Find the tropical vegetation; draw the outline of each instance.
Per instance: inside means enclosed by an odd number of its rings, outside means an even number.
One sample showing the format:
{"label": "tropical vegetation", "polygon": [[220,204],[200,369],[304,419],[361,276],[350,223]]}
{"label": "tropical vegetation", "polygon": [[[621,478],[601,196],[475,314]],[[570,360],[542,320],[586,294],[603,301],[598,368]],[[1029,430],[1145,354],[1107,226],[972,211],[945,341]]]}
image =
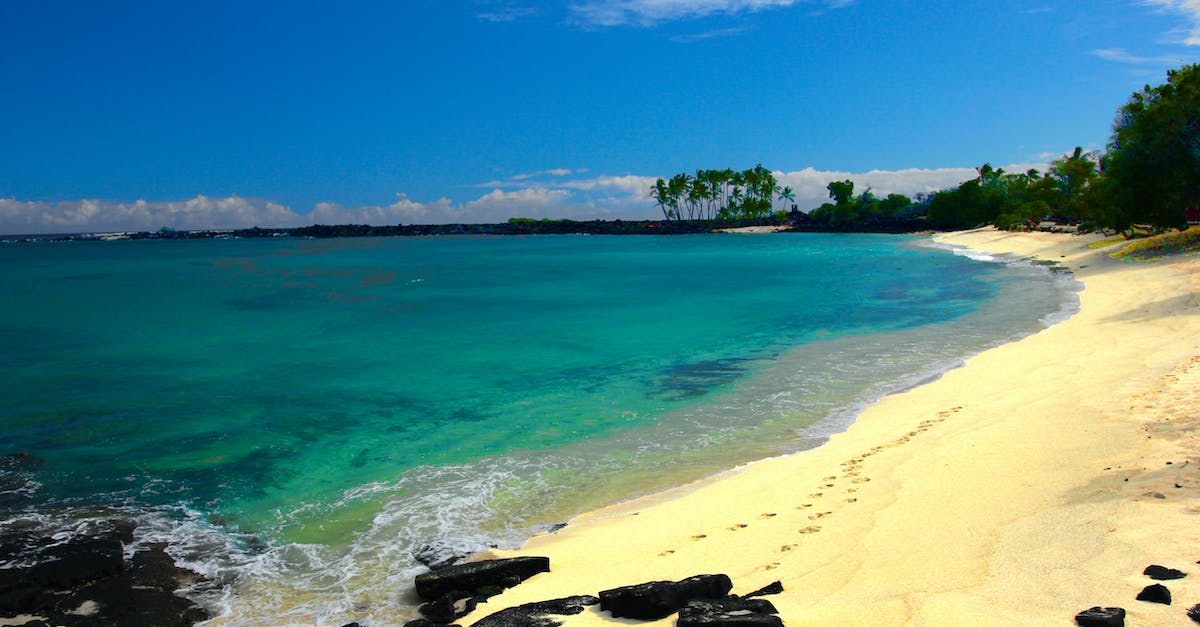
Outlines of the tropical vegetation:
{"label": "tropical vegetation", "polygon": [[1130,233],[1137,225],[1152,231],[1186,228],[1189,210],[1195,213],[1200,207],[1200,65],[1192,64],[1167,72],[1167,83],[1154,87],[1146,86],[1119,109],[1106,152],[1085,152],[1081,148],[1053,162],[1045,174],[1032,170],[1022,174],[1007,174],[986,164],[980,168],[978,178],[962,183],[958,188],[937,193],[929,201],[928,222],[936,228],[960,228],[990,223],[1005,229],[1029,229],[1049,217],[1079,224],[1084,229],[1101,228]]}
{"label": "tropical vegetation", "polygon": [[729,169],[696,170],[694,174],[680,173],[666,179],[658,178],[650,193],[666,220],[707,220],[761,220],[774,215],[777,200],[784,203],[786,208],[777,210],[787,213],[788,204],[796,199],[791,187],[780,187],[772,172],[759,164],[752,168],[741,171]]}
{"label": "tropical vegetation", "polygon": [[853,180],[831,181],[827,187],[831,201],[804,213],[797,209],[792,188],[779,186],[775,176],[760,164],[749,170],[699,170],[657,180],[651,194],[667,222],[688,221],[786,219],[799,228],[830,230],[960,229],[990,224],[1006,229],[1031,229],[1048,219],[1075,224],[1082,229],[1105,229],[1131,233],[1136,227],[1155,232],[1186,227],[1189,212],[1200,212],[1200,65],[1187,65],[1167,73],[1167,83],[1137,91],[1118,112],[1106,151],[1086,151],[1080,147],[1050,163],[1046,171],[1007,172],[988,163],[977,168],[977,175],[956,187],[911,198],[895,193],[881,198],[868,189],[856,195]]}

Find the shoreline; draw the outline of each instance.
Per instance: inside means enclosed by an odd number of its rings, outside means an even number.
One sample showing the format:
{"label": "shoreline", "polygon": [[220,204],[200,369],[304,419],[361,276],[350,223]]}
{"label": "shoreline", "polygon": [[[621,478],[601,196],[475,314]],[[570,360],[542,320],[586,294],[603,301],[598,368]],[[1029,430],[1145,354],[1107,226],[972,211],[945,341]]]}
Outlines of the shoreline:
{"label": "shoreline", "polygon": [[[461,621],[467,625],[505,607],[659,579],[676,580],[702,573],[727,573],[737,594],[781,580],[786,592],[772,599],[786,624],[976,624],[999,619],[1012,624],[1068,623],[1077,612],[1096,605],[1125,607],[1133,622],[1185,622],[1184,609],[1200,601],[1200,531],[1198,409],[1200,400],[1200,324],[1197,312],[1200,259],[1187,258],[1132,265],[1107,258],[1110,248],[1088,248],[1099,237],[981,230],[937,236],[940,243],[1061,263],[1085,285],[1076,316],[1026,338],[985,351],[931,383],[881,399],[859,414],[849,429],[818,448],[749,464],[683,487],[583,514],[555,533],[534,537],[516,551],[495,551],[496,556],[549,555],[552,570],[488,602]],[[1152,562],[1194,574],[1192,578],[1169,583],[1177,603],[1167,607],[1133,600],[1149,581],[1140,571]],[[613,618],[593,608],[566,620],[567,625],[614,624]]]}

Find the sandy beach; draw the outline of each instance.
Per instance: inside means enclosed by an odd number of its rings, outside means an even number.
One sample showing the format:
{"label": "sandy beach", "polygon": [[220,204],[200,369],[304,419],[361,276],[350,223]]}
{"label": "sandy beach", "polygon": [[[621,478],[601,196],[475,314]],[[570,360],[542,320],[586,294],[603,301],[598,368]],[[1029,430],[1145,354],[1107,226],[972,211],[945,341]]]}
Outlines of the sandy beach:
{"label": "sandy beach", "polygon": [[[459,623],[466,625],[505,607],[654,580],[675,580],[701,573],[728,573],[736,595],[780,580],[786,591],[771,598],[786,625],[1069,625],[1077,612],[1096,605],[1125,607],[1130,625],[1187,625],[1186,609],[1200,602],[1200,402],[1200,256],[1133,264],[1110,259],[1111,246],[1089,247],[1100,237],[1042,233],[1014,234],[984,229],[937,237],[945,243],[1061,263],[1084,283],[1079,314],[1038,334],[981,354],[934,382],[872,404],[848,430],[817,449],[760,462],[684,488],[585,514],[558,532],[534,538],[519,550],[496,556],[548,555],[552,569],[484,604]],[[1141,574],[1150,563],[1180,569],[1191,577],[1165,583],[1175,597],[1171,606],[1135,601],[1138,591],[1154,582]],[[593,608],[565,620],[566,625],[627,624]],[[674,625],[675,616],[651,624]]]}

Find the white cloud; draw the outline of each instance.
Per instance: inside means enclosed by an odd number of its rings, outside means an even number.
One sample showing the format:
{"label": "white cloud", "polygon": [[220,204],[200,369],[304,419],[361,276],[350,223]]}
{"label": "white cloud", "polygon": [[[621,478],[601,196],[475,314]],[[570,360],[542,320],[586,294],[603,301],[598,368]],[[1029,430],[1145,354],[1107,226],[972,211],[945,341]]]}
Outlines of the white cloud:
{"label": "white cloud", "polygon": [[[572,169],[568,168],[554,168],[533,172],[517,174],[509,177],[509,181],[524,181],[528,179],[546,176],[562,177],[587,172],[587,168]],[[492,182],[476,185],[479,187],[494,187],[498,186],[513,185],[509,182]]]}
{"label": "white cloud", "polygon": [[[874,194],[881,197],[894,193],[910,196],[920,193],[928,193],[954,187],[979,175],[975,168],[943,168],[925,169],[915,168],[896,170],[874,170],[857,173],[842,171],[821,171],[810,167],[803,170],[788,172],[773,172],[779,185],[793,187],[798,208],[805,211],[815,208],[830,201],[827,186],[830,181],[851,180],[855,183],[855,194],[871,189]],[[1044,171],[1046,163],[1030,164],[1013,164],[1002,166],[1007,172],[1024,172],[1031,168],[1037,168]]]}
{"label": "white cloud", "polygon": [[201,195],[188,200],[168,202],[147,202],[142,200],[126,203],[114,203],[91,199],[59,203],[24,202],[13,199],[0,199],[0,234],[77,232],[98,230],[115,231],[138,230],[155,230],[165,226],[182,230],[220,227],[233,228],[246,228],[254,226],[299,226],[298,216],[285,206],[273,202],[239,197],[211,198]]}
{"label": "white cloud", "polygon": [[[188,200],[164,202],[110,202],[92,199],[55,203],[0,198],[0,234],[62,233],[157,230],[163,226],[181,230],[263,227],[276,228],[323,224],[362,224],[375,225],[503,222],[511,217],[591,219],[643,219],[659,217],[649,192],[657,177],[634,174],[571,179],[569,173],[545,171],[555,177],[542,184],[496,186],[475,199],[459,203],[446,198],[420,203],[400,194],[392,204],[348,207],[332,202],[320,202],[307,212],[298,212],[282,204],[266,200],[240,197],[212,198],[201,195]],[[827,185],[831,180],[854,180],[857,193],[869,188],[880,197],[894,192],[910,195],[950,188],[977,175],[975,168],[873,170],[864,172],[824,171],[809,167],[798,171],[774,173],[780,185],[793,187],[799,208],[806,211],[828,201]],[[1045,170],[1045,163],[1003,165],[1008,172],[1023,172],[1032,167]]]}
{"label": "white cloud", "polygon": [[1175,42],[1190,46],[1200,46],[1200,0],[1142,0],[1145,5],[1158,7],[1162,10],[1179,14],[1188,22],[1187,26],[1179,28],[1174,31],[1177,36]]}
{"label": "white cloud", "polygon": [[673,36],[670,40],[677,43],[691,43],[716,38],[734,36],[754,29],[752,27],[743,25],[735,27],[716,29],[704,32]]}
{"label": "white cloud", "polygon": [[465,203],[459,212],[461,216],[469,216],[471,222],[502,222],[511,217],[546,218],[571,217],[565,214],[578,214],[567,206],[571,198],[570,191],[541,188],[526,188],[513,191],[494,190],[475,200]]}
{"label": "white cloud", "polygon": [[1145,65],[1149,64],[1164,65],[1162,64],[1170,65],[1177,64],[1183,61],[1181,57],[1160,56],[1156,57],[1145,57],[1134,55],[1121,48],[1113,48],[1109,49],[1097,49],[1089,52],[1094,56],[1107,60],[1119,63],[1135,65]]}
{"label": "white cloud", "polygon": [[[576,21],[590,26],[616,26],[630,24],[647,26],[666,21],[696,18],[719,13],[732,14],[752,12],[810,2],[815,0],[581,0],[570,6],[571,14]],[[854,0],[824,0],[824,4],[831,8],[840,8],[852,4]]]}
{"label": "white cloud", "polygon": [[560,183],[563,188],[585,191],[621,192],[631,200],[641,201],[650,199],[649,191],[658,177],[632,175],[622,176],[604,176],[581,180]]}
{"label": "white cloud", "polygon": [[648,206],[642,197],[585,196],[567,188],[526,187],[509,191],[496,188],[476,199],[457,204],[446,198],[430,202],[418,202],[401,195],[391,204],[348,207],[332,202],[317,203],[310,211],[302,213],[275,202],[237,197],[211,198],[202,195],[188,200],[165,202],[110,202],[92,199],[54,203],[0,198],[0,235],[132,231],[153,231],[165,227],[181,230],[296,227],[314,224],[362,224],[375,225],[503,222],[511,217],[556,218],[645,218]]}
{"label": "white cloud", "polygon": [[513,22],[537,14],[538,10],[523,3],[509,0],[476,0],[476,4],[482,7],[480,11],[475,14],[476,18],[483,21],[498,23],[504,23]]}

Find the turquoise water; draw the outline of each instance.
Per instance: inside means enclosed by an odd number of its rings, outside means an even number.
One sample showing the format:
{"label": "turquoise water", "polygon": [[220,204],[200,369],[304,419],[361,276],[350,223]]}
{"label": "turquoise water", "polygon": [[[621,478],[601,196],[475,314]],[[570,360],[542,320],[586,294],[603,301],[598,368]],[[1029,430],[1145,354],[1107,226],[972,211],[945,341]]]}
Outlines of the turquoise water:
{"label": "turquoise water", "polygon": [[26,451],[46,461],[4,504],[9,519],[106,506],[144,517],[146,539],[170,540],[177,559],[226,583],[222,592],[197,593],[234,623],[387,621],[410,610],[396,595],[418,568],[410,554],[425,544],[446,552],[516,544],[528,534],[583,510],[687,481],[754,459],[809,448],[847,424],[861,403],[936,375],[988,346],[1036,331],[1075,302],[1065,277],[1030,264],[982,263],[915,237],[784,234],[760,236],[301,239],[33,243],[1,245],[0,452]]}

